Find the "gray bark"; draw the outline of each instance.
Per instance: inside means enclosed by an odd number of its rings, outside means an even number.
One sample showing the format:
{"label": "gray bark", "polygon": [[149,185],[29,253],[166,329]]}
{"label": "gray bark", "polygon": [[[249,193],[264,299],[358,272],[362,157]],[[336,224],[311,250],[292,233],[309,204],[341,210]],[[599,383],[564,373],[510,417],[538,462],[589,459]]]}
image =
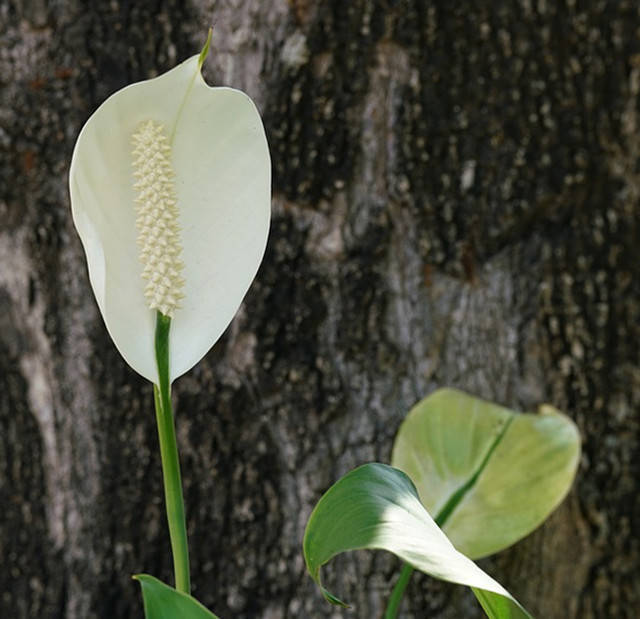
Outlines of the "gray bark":
{"label": "gray bark", "polygon": [[[213,49],[205,73],[210,82],[245,89],[264,114],[274,167],[273,223],[266,258],[238,316],[210,354],[174,387],[192,555],[194,594],[223,618],[342,617],[345,613],[327,606],[305,572],[300,543],[307,517],[320,496],[342,473],[368,460],[388,461],[394,433],[410,405],[439,386],[454,386],[524,411],[546,401],[566,411],[580,426],[584,452],[575,489],[548,522],[528,539],[481,564],[539,618],[635,617],[640,599],[639,549],[640,271],[640,130],[638,123],[640,80],[640,10],[633,0],[469,2],[442,0],[332,0],[100,2],[5,1],[0,3],[0,550],[0,617],[75,619],[142,617],[139,590],[129,576],[141,570],[172,581],[150,385],[127,367],[108,338],[90,291],[81,244],[72,226],[66,181],[72,147],[83,122],[108,95],[127,84],[162,72],[199,50],[210,22],[215,22]],[[327,587],[354,604],[356,617],[380,617],[399,563],[383,553],[356,553],[335,559],[324,571]],[[402,617],[481,617],[471,592],[415,575]]]}

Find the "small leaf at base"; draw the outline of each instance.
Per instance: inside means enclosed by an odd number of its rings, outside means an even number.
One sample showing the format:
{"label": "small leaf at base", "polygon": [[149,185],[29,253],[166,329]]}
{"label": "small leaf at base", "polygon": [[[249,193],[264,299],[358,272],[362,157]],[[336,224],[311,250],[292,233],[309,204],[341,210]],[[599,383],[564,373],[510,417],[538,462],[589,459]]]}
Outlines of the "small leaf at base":
{"label": "small leaf at base", "polygon": [[193,597],[178,591],[152,576],[145,574],[139,574],[132,577],[139,581],[141,585],[146,619],[219,619]]}

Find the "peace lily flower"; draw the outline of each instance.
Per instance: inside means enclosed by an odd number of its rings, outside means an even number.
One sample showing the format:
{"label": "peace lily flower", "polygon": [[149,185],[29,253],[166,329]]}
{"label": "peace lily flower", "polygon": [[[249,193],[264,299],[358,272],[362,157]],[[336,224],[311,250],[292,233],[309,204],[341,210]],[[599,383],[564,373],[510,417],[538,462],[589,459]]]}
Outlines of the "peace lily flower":
{"label": "peace lily flower", "polygon": [[187,371],[213,346],[233,318],[256,273],[265,250],[270,218],[270,159],[263,125],[253,102],[245,93],[229,88],[207,86],[200,71],[208,47],[202,52],[157,78],[130,85],[109,97],[87,121],[76,142],[70,169],[70,189],[73,219],[85,249],[91,285],[107,328],[119,352],[133,369],[157,385],[158,381],[154,343],[157,310],[171,318],[169,365],[170,382]]}

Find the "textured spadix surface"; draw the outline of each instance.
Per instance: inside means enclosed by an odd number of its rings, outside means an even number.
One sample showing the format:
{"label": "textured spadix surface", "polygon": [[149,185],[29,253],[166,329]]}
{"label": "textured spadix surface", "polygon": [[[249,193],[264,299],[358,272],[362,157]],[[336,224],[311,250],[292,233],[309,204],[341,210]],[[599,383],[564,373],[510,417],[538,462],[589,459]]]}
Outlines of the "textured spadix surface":
{"label": "textured spadix surface", "polygon": [[196,364],[219,338],[235,314],[258,269],[266,245],[270,215],[270,160],[262,121],[250,97],[234,89],[208,87],[201,74],[197,55],[161,76],[125,87],[106,100],[88,120],[77,139],[70,170],[70,189],[73,217],[86,253],[91,284],[104,321],[117,348],[130,366],[149,380],[158,382],[153,345],[155,314],[145,297],[139,248],[137,242],[134,178],[132,164],[132,137],[143,121],[162,125],[167,132],[181,239],[184,283],[180,303],[172,320],[170,355],[170,378],[175,379]]}

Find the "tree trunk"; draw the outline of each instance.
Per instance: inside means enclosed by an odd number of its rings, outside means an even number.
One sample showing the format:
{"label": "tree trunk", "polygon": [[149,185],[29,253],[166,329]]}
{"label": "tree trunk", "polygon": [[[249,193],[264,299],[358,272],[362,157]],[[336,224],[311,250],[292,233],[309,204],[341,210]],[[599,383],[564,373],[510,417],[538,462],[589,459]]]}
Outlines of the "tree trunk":
{"label": "tree trunk", "polygon": [[[330,0],[101,2],[17,0],[0,3],[0,550],[0,616],[15,619],[117,619],[143,616],[139,591],[129,575],[144,571],[172,583],[151,386],[127,367],[107,335],[88,284],[84,255],[70,216],[66,174],[73,146],[83,122],[108,95],[127,84],[156,75],[200,50],[210,23],[215,23],[212,53],[204,72],[209,82],[245,89],[264,115],[273,163],[273,221],[265,260],[236,320],[205,360],[173,386],[191,547],[194,595],[222,617],[275,619],[347,616],[327,605],[305,572],[300,544],[307,518],[322,492],[350,468],[371,460],[388,462],[394,434],[410,406],[439,386],[452,386],[524,411],[546,401],[566,411],[581,427],[584,453],[574,491],[552,517],[529,538],[481,565],[539,618],[635,617],[640,599],[639,555],[640,285],[640,128],[638,124],[640,84],[640,11],[635,0],[464,2],[445,0]],[[353,604],[355,617],[379,618],[400,565],[390,554],[362,552],[339,556],[323,570],[327,587]],[[403,607],[403,618],[481,617],[470,591],[415,575]]]}

